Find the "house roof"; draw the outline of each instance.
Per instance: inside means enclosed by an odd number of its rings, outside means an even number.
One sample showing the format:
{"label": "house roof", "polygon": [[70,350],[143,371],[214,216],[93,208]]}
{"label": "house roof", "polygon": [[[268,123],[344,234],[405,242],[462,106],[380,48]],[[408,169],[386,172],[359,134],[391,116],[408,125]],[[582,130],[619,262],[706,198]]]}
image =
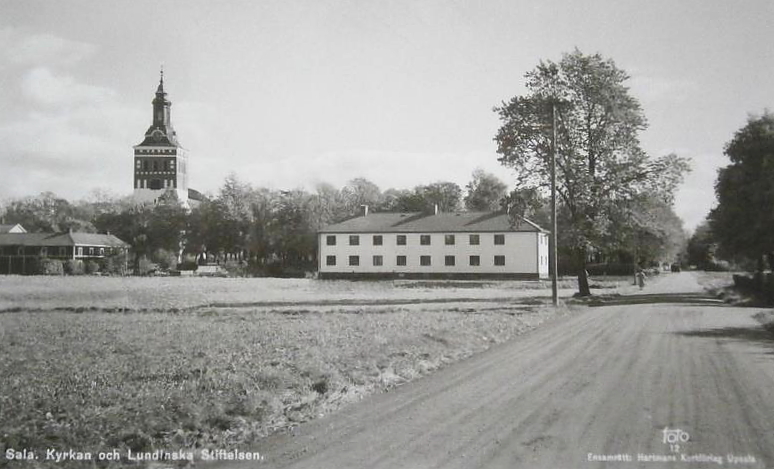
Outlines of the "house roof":
{"label": "house roof", "polygon": [[194,200],[199,201],[203,201],[207,200],[206,196],[205,196],[200,192],[194,189],[190,188],[188,190],[188,198]]}
{"label": "house roof", "polygon": [[401,233],[420,232],[424,233],[441,232],[449,233],[454,232],[546,232],[543,228],[524,218],[520,218],[518,223],[513,223],[510,216],[503,212],[454,212],[433,214],[418,212],[411,213],[371,213],[367,215],[354,217],[339,223],[329,225],[321,229],[320,233],[371,233],[390,232]]}
{"label": "house roof", "polygon": [[0,234],[3,233],[24,233],[27,231],[19,224],[0,224]]}
{"label": "house roof", "polygon": [[128,244],[113,235],[107,234],[77,233],[0,233],[0,246],[72,246],[79,245],[113,247],[128,247]]}

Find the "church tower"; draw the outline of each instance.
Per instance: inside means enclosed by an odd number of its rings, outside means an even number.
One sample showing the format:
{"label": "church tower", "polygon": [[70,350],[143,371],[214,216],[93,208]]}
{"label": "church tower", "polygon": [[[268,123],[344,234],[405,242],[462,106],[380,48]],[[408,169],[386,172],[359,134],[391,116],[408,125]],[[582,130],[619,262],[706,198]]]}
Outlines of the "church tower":
{"label": "church tower", "polygon": [[187,152],[178,142],[176,133],[172,126],[170,112],[172,103],[166,98],[162,69],[158,87],[152,102],[153,108],[153,122],[144,135],[144,140],[138,145],[134,146],[134,199],[140,203],[157,203],[160,197],[171,192],[175,193],[179,201],[188,207]]}

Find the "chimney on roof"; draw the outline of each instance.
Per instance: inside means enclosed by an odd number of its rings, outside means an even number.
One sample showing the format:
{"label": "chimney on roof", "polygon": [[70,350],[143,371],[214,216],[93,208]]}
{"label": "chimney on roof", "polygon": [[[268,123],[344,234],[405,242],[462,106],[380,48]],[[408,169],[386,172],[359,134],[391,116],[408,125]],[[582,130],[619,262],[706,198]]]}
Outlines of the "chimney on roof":
{"label": "chimney on roof", "polygon": [[434,214],[437,215],[438,215],[439,211],[439,207],[437,203],[435,204],[434,205]]}
{"label": "chimney on roof", "polygon": [[361,206],[362,212],[362,216],[367,216],[369,211],[369,206],[366,204],[362,205]]}

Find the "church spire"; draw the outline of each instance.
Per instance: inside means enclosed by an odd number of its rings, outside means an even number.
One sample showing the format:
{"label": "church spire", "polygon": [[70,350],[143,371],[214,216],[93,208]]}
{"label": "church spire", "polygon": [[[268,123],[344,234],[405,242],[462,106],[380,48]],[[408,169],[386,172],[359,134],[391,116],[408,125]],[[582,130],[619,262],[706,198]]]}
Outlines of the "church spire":
{"label": "church spire", "polygon": [[163,88],[164,82],[164,75],[163,64],[160,69],[160,81],[157,90],[156,94],[162,96],[166,95]]}

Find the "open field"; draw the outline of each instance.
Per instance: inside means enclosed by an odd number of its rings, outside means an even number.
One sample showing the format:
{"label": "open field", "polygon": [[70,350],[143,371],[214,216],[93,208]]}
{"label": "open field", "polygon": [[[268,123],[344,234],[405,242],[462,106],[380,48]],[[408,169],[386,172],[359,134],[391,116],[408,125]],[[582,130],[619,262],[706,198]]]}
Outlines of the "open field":
{"label": "open field", "polygon": [[[0,277],[0,350],[0,452],[8,449],[97,451],[143,451],[200,447],[229,448],[247,444],[274,431],[330,412],[369,393],[385,390],[510,339],[568,311],[546,307],[550,290],[538,282],[322,282],[310,280],[59,277]],[[631,288],[623,279],[620,288]],[[562,289],[563,297],[574,290]]]}
{"label": "open field", "polygon": [[[520,298],[537,295],[536,290],[544,290],[549,284],[543,281],[446,282],[442,281],[415,282],[409,281],[322,281],[307,279],[136,277],[88,277],[0,276],[0,312],[18,310],[90,309],[133,311],[166,311],[205,307],[248,306],[278,306],[288,304],[326,304],[412,302],[443,300],[508,298]],[[561,296],[570,296],[575,290],[575,280],[562,281]]]}

